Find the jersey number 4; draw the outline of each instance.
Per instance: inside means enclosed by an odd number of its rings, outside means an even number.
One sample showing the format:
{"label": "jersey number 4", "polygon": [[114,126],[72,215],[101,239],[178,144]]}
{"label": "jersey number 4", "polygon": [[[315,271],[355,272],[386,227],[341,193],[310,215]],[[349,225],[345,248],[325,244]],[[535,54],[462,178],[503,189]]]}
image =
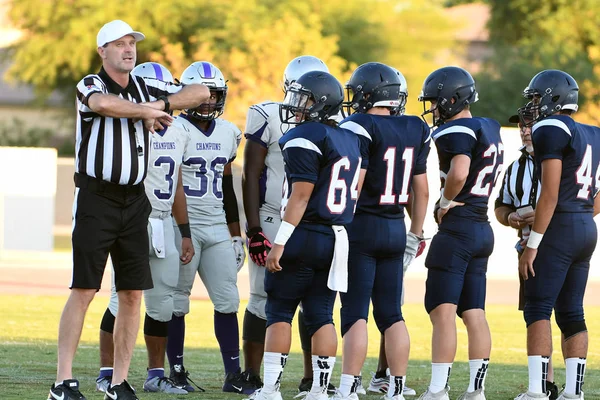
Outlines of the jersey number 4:
{"label": "jersey number 4", "polygon": [[577,194],[577,198],[586,200],[589,199],[590,191],[590,187],[593,185],[595,177],[594,195],[594,197],[597,193],[597,188],[600,181],[600,162],[597,168],[595,176],[592,176],[593,168],[592,146],[588,144],[581,164],[576,173],[577,184],[582,185]]}

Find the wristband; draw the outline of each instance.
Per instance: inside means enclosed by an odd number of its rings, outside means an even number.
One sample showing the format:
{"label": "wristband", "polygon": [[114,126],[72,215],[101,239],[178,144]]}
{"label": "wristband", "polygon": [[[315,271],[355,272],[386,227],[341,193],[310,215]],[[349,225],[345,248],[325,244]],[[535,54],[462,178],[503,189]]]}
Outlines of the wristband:
{"label": "wristband", "polygon": [[440,208],[444,209],[448,209],[450,207],[452,200],[450,200],[444,197],[443,193],[441,196],[439,206],[440,204]]}
{"label": "wristband", "polygon": [[544,235],[539,233],[532,230],[531,230],[527,244],[527,247],[534,249],[537,249],[542,240]]}
{"label": "wristband", "polygon": [[184,224],[179,224],[178,227],[182,238],[191,238],[191,235],[190,224],[188,223]]}
{"label": "wristband", "polygon": [[285,246],[285,245],[292,234],[295,228],[295,226],[285,221],[282,221],[282,222],[277,233],[274,243],[280,245]]}
{"label": "wristband", "polygon": [[170,109],[170,103],[167,96],[163,95],[162,95],[158,97],[157,100],[161,100],[165,103],[164,112],[169,113]]}

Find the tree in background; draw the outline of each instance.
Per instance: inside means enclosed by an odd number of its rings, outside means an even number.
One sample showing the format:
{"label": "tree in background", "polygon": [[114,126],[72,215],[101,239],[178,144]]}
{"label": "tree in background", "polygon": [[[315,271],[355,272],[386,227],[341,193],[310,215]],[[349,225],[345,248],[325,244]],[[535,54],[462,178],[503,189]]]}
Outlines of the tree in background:
{"label": "tree in background", "polygon": [[548,0],[541,2],[534,2],[526,0],[488,0],[491,7],[491,18],[489,22],[490,42],[496,53],[485,66],[484,71],[476,77],[479,89],[483,96],[478,106],[478,113],[503,121],[525,102],[521,95],[523,90],[535,73],[545,69],[561,69],[569,73],[578,81],[580,88],[580,110],[576,117],[580,122],[600,123],[598,113],[600,70],[600,36],[597,32],[600,21],[600,2],[593,0],[568,1],[564,0]]}
{"label": "tree in background", "polygon": [[453,41],[453,30],[460,28],[461,21],[450,21],[443,15],[443,1],[411,0],[379,0],[366,3],[358,0],[306,0],[302,2],[291,0],[173,0],[166,2],[143,0],[130,0],[125,8],[120,0],[50,0],[42,2],[34,0],[12,2],[9,16],[13,24],[26,33],[13,49],[14,63],[8,73],[9,78],[33,85],[41,97],[56,89],[65,93],[68,103],[73,97],[75,84],[84,74],[97,72],[101,64],[95,48],[95,40],[98,29],[109,20],[117,18],[127,21],[132,27],[145,33],[147,39],[138,46],[138,62],[153,61],[164,63],[176,77],[193,61],[208,60],[218,66],[229,80],[229,91],[226,117],[243,127],[248,105],[261,101],[282,99],[281,85],[283,71],[290,59],[303,54],[315,55],[325,61],[334,75],[344,84],[355,67],[367,61],[381,61],[400,69],[408,79],[410,95],[408,112],[421,113],[420,106],[416,99],[424,79],[429,72],[445,64],[459,62],[460,49]]}

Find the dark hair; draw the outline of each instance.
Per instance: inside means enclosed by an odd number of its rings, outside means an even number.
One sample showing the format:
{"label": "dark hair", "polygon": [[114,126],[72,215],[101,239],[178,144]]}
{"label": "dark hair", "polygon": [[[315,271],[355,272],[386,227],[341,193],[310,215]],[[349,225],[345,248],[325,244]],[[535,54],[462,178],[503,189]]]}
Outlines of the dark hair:
{"label": "dark hair", "polygon": [[329,126],[334,127],[338,127],[339,125],[340,124],[336,121],[332,119],[328,119],[324,121],[321,122]]}

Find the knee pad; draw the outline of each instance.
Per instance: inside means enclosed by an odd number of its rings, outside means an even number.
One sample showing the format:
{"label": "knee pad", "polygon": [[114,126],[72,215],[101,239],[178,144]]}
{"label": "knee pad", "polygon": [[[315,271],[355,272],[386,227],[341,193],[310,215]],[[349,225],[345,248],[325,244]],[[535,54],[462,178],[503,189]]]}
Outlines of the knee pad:
{"label": "knee pad", "polygon": [[311,339],[312,335],[309,334],[308,329],[304,320],[304,314],[301,309],[298,314],[298,329],[301,342],[301,347],[304,352],[311,353],[312,349],[312,344]]}
{"label": "knee pad", "polygon": [[109,308],[107,308],[105,312],[101,321],[100,329],[105,332],[112,334],[114,330],[115,321],[115,317],[111,312]]}
{"label": "knee pad", "polygon": [[158,321],[165,322],[170,321],[174,311],[173,301],[172,297],[163,295],[156,296],[152,295],[145,295],[146,314]]}
{"label": "knee pad", "polygon": [[564,336],[565,340],[566,340],[582,332],[586,332],[587,328],[585,320],[575,321],[568,321],[560,320],[557,312],[557,324],[559,328]]}
{"label": "knee pad", "polygon": [[246,310],[244,315],[243,326],[243,331],[242,340],[253,342],[265,344],[266,326],[266,320],[259,317]]}
{"label": "knee pad", "polygon": [[542,320],[550,320],[552,312],[552,307],[547,306],[543,304],[538,304],[537,302],[527,301],[525,305],[523,314],[527,327],[536,322]]}
{"label": "knee pad", "polygon": [[307,346],[312,342],[310,340],[315,333],[322,327],[329,324],[333,324],[333,320],[331,316],[323,315],[322,314],[310,315],[304,312],[303,317],[305,328],[306,333],[308,337],[306,349],[302,346],[304,351],[310,351],[312,348]]}
{"label": "knee pad", "polygon": [[404,321],[404,319],[401,312],[396,313],[396,314],[383,317],[375,314],[374,318],[379,331],[382,335],[389,328],[393,325],[398,322]]}
{"label": "knee pad", "polygon": [[147,314],[145,314],[144,327],[144,334],[148,336],[161,337],[167,337],[168,333],[168,322],[157,321],[151,317]]}

